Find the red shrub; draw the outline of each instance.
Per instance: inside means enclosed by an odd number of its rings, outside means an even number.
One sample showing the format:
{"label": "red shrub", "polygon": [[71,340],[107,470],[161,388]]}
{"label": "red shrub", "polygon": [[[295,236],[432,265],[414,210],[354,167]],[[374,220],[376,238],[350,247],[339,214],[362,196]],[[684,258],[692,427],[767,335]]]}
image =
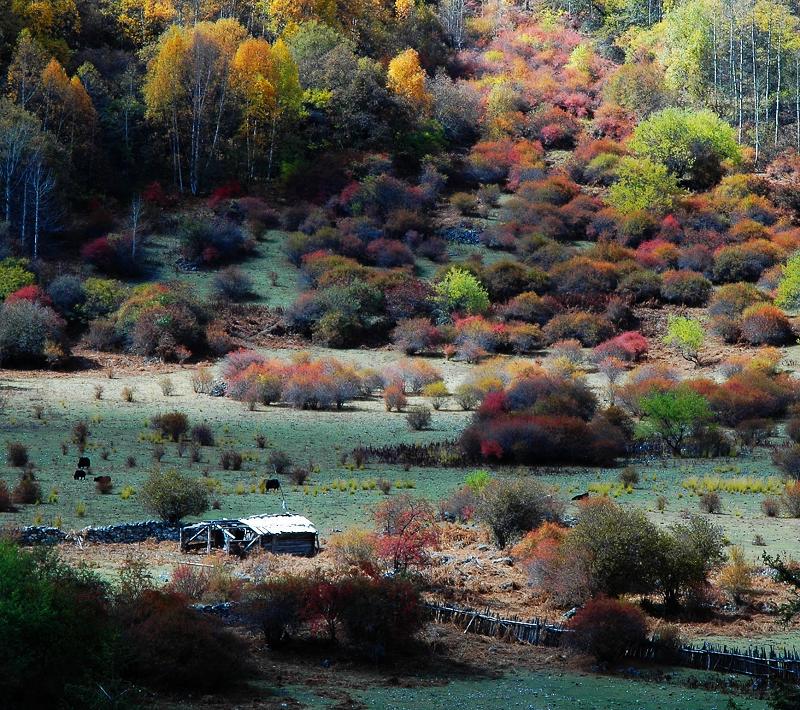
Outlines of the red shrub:
{"label": "red shrub", "polygon": [[243,189],[238,180],[231,180],[214,189],[209,196],[208,203],[211,208],[214,208],[224,201],[230,200],[234,198],[239,197],[243,194]]}
{"label": "red shrub", "polygon": [[574,144],[576,137],[581,133],[581,125],[576,118],[560,108],[554,106],[539,110],[532,116],[529,122],[529,129],[534,137],[540,140],[543,146],[550,148],[571,148]]}
{"label": "red shrub", "polygon": [[394,572],[406,572],[410,566],[419,567],[428,564],[430,560],[430,552],[438,547],[439,541],[438,529],[435,524],[435,510],[427,501],[413,498],[405,493],[386,499],[373,513],[379,532],[377,543],[378,554]]}
{"label": "red shrub", "polygon": [[750,419],[777,419],[784,415],[789,405],[797,400],[798,386],[794,381],[784,375],[770,377],[763,372],[747,371],[735,375],[718,387],[716,391],[708,398],[712,408],[717,413],[721,421],[727,425],[733,426],[742,421]]}
{"label": "red shrub", "polygon": [[647,627],[645,617],[639,608],[629,603],[608,598],[600,597],[587,602],[568,623],[568,627],[573,633],[568,637],[571,644],[577,648],[588,653],[601,662],[613,662],[621,660],[627,651],[635,649],[646,641]]}
{"label": "red shrub", "polygon": [[660,238],[647,241],[640,244],[636,251],[636,260],[644,267],[658,271],[664,271],[668,269],[673,268],[677,265],[679,254],[679,250],[676,245]]}
{"label": "red shrub", "polygon": [[633,362],[637,361],[647,353],[649,345],[647,339],[641,333],[634,331],[628,331],[602,343],[594,348],[593,355],[596,361],[599,361],[609,357],[614,357],[624,361]]}
{"label": "red shrub", "polygon": [[21,288],[13,292],[6,297],[6,303],[12,303],[23,300],[32,302],[44,306],[52,307],[52,302],[49,296],[38,286],[34,285],[30,285]]}
{"label": "red shrub", "polygon": [[148,185],[143,192],[143,199],[147,202],[163,208],[170,206],[175,202],[174,197],[167,194],[160,182],[154,181]]}
{"label": "red shrub", "polygon": [[395,321],[431,314],[434,293],[430,284],[419,279],[407,278],[397,285],[386,289],[385,294],[385,306],[387,315]]}
{"label": "red shrub", "polygon": [[[126,652],[126,660],[121,669],[125,677],[152,686],[172,691],[212,692],[231,686],[242,678],[242,663],[248,656],[246,645],[239,637],[210,618],[188,607],[184,597],[159,591],[149,590],[142,593],[139,598],[126,603],[120,611],[122,626],[121,643]],[[197,651],[202,648],[215,657],[215,672],[209,674],[207,657]]]}
{"label": "red shrub", "polygon": [[348,586],[346,597],[348,601],[342,613],[342,623],[348,642],[353,649],[364,654],[372,660],[380,660],[389,654],[408,645],[424,624],[423,607],[419,592],[412,582],[402,578],[377,578],[355,577],[346,579],[342,583]]}
{"label": "red shrub", "polygon": [[130,237],[111,235],[98,238],[84,245],[81,250],[81,257],[86,261],[106,273],[125,275],[135,273],[137,266],[133,258]]}

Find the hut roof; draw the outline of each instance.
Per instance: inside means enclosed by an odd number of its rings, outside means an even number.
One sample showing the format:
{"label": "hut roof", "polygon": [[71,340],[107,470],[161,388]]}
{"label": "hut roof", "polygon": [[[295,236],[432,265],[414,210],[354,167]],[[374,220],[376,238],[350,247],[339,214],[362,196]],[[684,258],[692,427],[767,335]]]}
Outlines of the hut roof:
{"label": "hut roof", "polygon": [[262,535],[267,534],[307,533],[316,534],[317,531],[314,525],[306,518],[299,515],[288,513],[281,514],[269,514],[253,516],[247,518],[243,518],[240,522],[254,530],[258,534]]}

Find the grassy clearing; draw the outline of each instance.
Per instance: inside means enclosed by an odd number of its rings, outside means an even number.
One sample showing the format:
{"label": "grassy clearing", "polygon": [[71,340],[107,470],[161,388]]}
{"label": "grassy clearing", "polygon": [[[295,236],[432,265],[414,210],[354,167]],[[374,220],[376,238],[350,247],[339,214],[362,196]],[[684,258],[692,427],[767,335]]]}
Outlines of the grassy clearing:
{"label": "grassy clearing", "polygon": [[[268,230],[256,246],[256,254],[238,264],[239,268],[253,280],[254,298],[248,302],[273,307],[287,307],[293,303],[301,291],[298,281],[299,270],[288,261],[283,251],[283,240],[286,233],[279,230]],[[168,280],[176,279],[190,283],[203,298],[208,297],[212,293],[215,270],[191,272],[175,272],[173,265],[178,246],[177,239],[171,236],[158,235],[149,238],[146,250],[146,262],[148,267],[147,280]]]}
{"label": "grassy clearing", "polygon": [[[657,683],[628,678],[571,673],[528,672],[512,673],[497,679],[456,680],[443,685],[410,688],[377,687],[351,694],[367,708],[402,710],[415,708],[446,709],[459,706],[479,709],[510,708],[539,708],[551,710],[570,710],[575,707],[598,710],[626,710],[633,707],[642,710],[665,710],[672,707],[687,710],[722,710],[729,707],[727,696],[711,691],[687,688],[681,684],[688,675],[684,672],[670,674],[671,680]],[[308,707],[334,707],[335,701],[317,694],[307,687],[286,687],[280,692]],[[735,707],[750,710],[759,710],[768,706],[765,702],[736,696]]]}

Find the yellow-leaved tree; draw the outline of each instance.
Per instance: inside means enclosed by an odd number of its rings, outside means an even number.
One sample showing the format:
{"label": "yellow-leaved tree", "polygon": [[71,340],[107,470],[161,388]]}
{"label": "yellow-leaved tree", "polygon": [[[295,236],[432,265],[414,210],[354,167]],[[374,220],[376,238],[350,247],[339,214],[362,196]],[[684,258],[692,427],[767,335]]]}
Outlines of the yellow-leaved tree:
{"label": "yellow-leaved tree", "polygon": [[147,117],[154,122],[162,124],[169,134],[176,182],[182,191],[184,186],[183,167],[184,161],[188,167],[189,189],[196,195],[200,187],[202,173],[214,156],[220,141],[220,134],[230,99],[229,88],[232,62],[239,46],[247,35],[245,28],[234,19],[224,18],[214,22],[202,21],[190,27],[171,26],[160,38],[148,67],[144,90]]}
{"label": "yellow-leaved tree", "polygon": [[271,46],[265,39],[246,39],[238,48],[232,64],[232,84],[241,101],[243,120],[241,130],[245,137],[249,178],[254,179],[258,157],[266,154],[266,178],[271,179],[276,141],[282,131],[301,115],[303,94],[296,63],[286,44],[280,39]]}
{"label": "yellow-leaved tree", "polygon": [[409,48],[394,57],[389,64],[387,74],[387,85],[390,90],[419,110],[427,110],[431,103],[431,97],[426,87],[426,74],[420,63],[419,56],[416,50]]}

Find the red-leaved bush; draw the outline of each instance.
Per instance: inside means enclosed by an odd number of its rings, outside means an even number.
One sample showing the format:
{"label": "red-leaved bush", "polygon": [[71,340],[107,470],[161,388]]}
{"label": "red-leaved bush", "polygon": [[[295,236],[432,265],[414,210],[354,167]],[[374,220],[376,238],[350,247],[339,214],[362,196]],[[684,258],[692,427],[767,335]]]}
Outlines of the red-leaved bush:
{"label": "red-leaved bush", "polygon": [[645,618],[640,609],[632,604],[605,597],[599,597],[588,601],[567,624],[572,633],[568,637],[570,645],[591,655],[598,661],[606,663],[616,662],[623,658],[628,650],[632,651],[645,642],[647,637],[647,626]]}
{"label": "red-leaved bush", "polygon": [[419,567],[427,565],[430,561],[430,552],[436,549],[439,544],[438,529],[435,524],[435,509],[427,502],[404,494],[388,498],[374,511],[374,517],[378,527],[377,549],[378,555],[395,572],[405,572],[410,567]]}
{"label": "red-leaved bush", "polygon": [[596,361],[600,361],[610,357],[612,357],[629,362],[635,362],[642,358],[647,352],[648,348],[648,341],[642,334],[636,331],[627,331],[602,343],[594,348],[593,355]]}
{"label": "red-leaved bush", "polygon": [[49,296],[38,285],[30,285],[21,288],[13,292],[6,297],[5,303],[12,303],[23,300],[38,304],[43,306],[52,307],[52,302]]}

